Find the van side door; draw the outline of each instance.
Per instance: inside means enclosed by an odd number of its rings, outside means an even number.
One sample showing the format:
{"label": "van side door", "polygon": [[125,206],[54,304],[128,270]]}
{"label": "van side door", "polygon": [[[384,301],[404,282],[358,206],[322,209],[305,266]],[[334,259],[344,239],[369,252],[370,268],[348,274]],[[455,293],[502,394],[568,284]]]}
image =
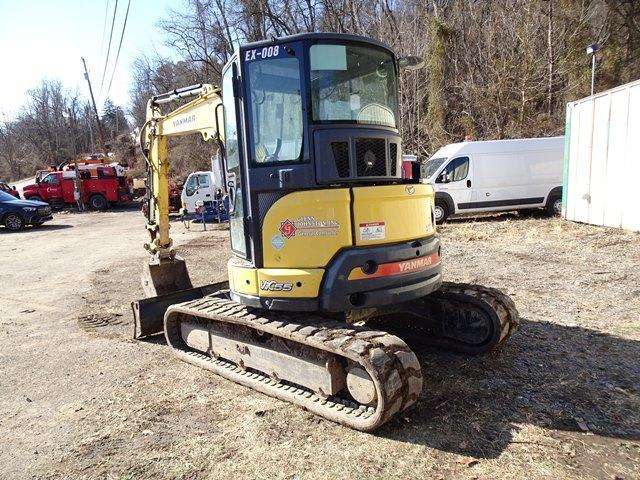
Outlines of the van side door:
{"label": "van side door", "polygon": [[543,192],[537,184],[541,171],[538,161],[539,152],[513,152],[509,153],[496,153],[479,155],[476,162],[475,175],[477,180],[474,186],[474,193],[477,198],[470,208],[486,210],[507,210],[524,207],[535,207],[543,205],[546,195],[550,188]]}
{"label": "van side door", "polygon": [[445,192],[452,198],[455,208],[455,212],[450,213],[460,213],[460,204],[464,205],[470,203],[472,199],[473,184],[472,179],[472,163],[469,156],[460,156],[452,158],[435,178],[436,190],[439,192]]}

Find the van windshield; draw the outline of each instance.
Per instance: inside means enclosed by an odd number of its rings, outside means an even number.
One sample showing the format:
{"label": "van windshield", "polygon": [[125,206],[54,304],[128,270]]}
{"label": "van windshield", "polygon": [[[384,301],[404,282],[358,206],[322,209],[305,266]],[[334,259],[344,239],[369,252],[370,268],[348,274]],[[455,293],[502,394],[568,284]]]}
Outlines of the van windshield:
{"label": "van windshield", "polygon": [[435,174],[436,172],[442,165],[446,160],[446,158],[430,158],[426,163],[426,178],[429,178]]}

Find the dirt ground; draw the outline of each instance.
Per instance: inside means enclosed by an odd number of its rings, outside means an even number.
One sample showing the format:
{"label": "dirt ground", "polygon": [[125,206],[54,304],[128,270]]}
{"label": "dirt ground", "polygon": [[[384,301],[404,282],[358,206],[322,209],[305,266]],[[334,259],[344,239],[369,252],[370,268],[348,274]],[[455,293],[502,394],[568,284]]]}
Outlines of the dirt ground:
{"label": "dirt ground", "polygon": [[[0,367],[0,478],[263,478],[308,479],[333,478],[583,478],[632,479],[640,475],[640,234],[543,218],[523,218],[509,214],[477,220],[454,220],[441,229],[446,279],[498,286],[513,297],[522,316],[521,327],[503,351],[480,357],[466,357],[435,350],[419,352],[426,381],[419,404],[371,435],[352,431],[176,360],[162,340],[133,342],[129,302],[142,296],[138,271],[145,258],[143,218],[136,211],[62,215],[41,229],[12,234],[0,230]],[[192,226],[189,232],[177,221],[172,230],[196,285],[224,279],[229,247],[226,231]]]}

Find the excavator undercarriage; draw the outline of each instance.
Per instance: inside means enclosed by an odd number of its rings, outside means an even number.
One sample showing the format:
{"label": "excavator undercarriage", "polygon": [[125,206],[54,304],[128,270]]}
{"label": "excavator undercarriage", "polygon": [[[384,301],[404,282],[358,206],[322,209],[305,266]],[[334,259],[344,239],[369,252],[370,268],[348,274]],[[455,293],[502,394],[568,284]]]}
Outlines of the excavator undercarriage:
{"label": "excavator undercarriage", "polygon": [[[416,354],[434,346],[469,354],[481,354],[500,347],[517,328],[518,313],[511,299],[498,290],[474,285],[445,282],[439,290],[427,297],[370,313],[369,317],[354,324],[317,313],[272,312],[245,306],[231,300],[228,290],[220,290],[192,300],[172,304],[167,308],[161,330],[178,358],[265,394],[300,406],[320,416],[358,430],[371,431],[417,401],[422,391],[423,375]],[[134,317],[140,319],[140,303],[134,301]],[[157,317],[155,331],[147,330],[148,334],[159,333]],[[143,336],[137,321],[137,337]],[[225,287],[223,283],[208,288]]]}

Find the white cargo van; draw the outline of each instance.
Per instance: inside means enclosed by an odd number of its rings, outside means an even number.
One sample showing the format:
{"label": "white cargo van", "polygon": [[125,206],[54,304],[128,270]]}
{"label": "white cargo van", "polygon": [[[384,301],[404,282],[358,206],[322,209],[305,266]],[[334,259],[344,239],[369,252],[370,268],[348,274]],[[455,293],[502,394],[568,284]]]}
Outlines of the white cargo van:
{"label": "white cargo van", "polygon": [[564,137],[486,141],[473,141],[451,144],[439,149],[422,167],[421,178],[428,183],[432,184],[436,193],[435,217],[438,223],[442,223],[451,215],[457,214],[545,208],[549,214],[560,214],[562,193]]}

